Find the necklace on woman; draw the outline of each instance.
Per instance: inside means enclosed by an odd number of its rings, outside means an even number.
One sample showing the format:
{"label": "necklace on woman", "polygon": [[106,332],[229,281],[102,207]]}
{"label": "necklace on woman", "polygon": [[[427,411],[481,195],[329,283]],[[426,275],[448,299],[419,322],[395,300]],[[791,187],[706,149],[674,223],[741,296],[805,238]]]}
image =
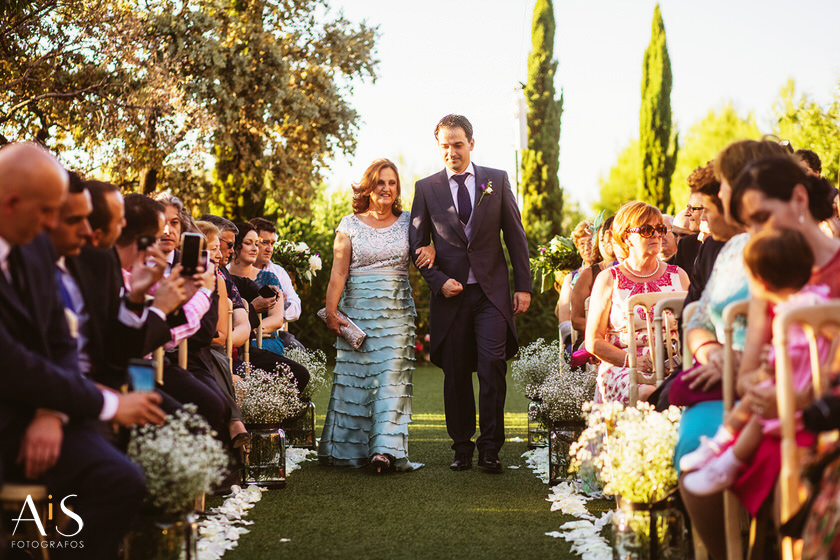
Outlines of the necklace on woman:
{"label": "necklace on woman", "polygon": [[377,211],[372,209],[368,209],[367,215],[373,219],[380,222],[386,221],[391,217],[392,213],[390,209],[385,211]]}
{"label": "necklace on woman", "polygon": [[635,276],[639,278],[649,278],[653,276],[658,272],[659,268],[659,263],[657,262],[655,269],[649,274],[642,274],[638,272],[631,268],[627,262],[624,263],[624,265],[627,270]]}

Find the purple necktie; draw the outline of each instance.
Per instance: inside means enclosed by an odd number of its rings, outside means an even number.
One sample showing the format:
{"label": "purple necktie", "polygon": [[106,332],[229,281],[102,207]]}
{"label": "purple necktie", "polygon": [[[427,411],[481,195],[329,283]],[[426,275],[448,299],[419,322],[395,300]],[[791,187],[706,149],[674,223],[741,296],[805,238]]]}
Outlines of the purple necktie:
{"label": "purple necktie", "polygon": [[472,209],[468,191],[465,184],[469,173],[465,173],[460,175],[456,174],[452,176],[458,185],[458,192],[457,196],[458,202],[458,212],[461,223],[465,226],[469,221]]}

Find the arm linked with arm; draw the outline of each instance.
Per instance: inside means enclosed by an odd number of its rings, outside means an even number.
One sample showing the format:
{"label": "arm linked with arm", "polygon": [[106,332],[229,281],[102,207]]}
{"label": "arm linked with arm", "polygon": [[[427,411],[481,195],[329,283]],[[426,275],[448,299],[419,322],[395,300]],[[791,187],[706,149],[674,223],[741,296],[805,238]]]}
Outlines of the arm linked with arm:
{"label": "arm linked with arm", "polygon": [[[411,211],[409,231],[409,258],[416,265],[414,257],[418,249],[431,243],[432,222],[425,199],[424,188],[419,181],[415,186],[415,194]],[[420,273],[427,281],[433,293],[440,294],[442,286],[450,279],[438,266],[437,261],[430,267],[419,268]]]}

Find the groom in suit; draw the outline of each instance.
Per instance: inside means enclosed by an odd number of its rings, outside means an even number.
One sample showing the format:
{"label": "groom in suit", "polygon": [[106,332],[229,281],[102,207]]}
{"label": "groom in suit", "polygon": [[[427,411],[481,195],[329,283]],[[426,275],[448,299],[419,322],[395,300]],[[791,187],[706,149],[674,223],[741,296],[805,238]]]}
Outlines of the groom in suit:
{"label": "groom in suit", "polygon": [[[506,361],[516,353],[518,347],[513,316],[527,310],[530,304],[531,284],[527,242],[514,196],[506,172],[474,165],[469,158],[474,145],[472,124],[462,115],[447,115],[436,126],[435,135],[446,169],[416,182],[409,235],[411,254],[432,240],[436,251],[435,263],[430,269],[416,263],[431,289],[430,311],[431,361],[444,370],[444,397],[447,428],[455,455],[450,468],[457,471],[470,469],[475,446],[479,452],[478,466],[485,472],[502,473],[498,453],[504,442],[504,406],[506,390]],[[475,401],[472,382],[472,371],[478,371],[480,436],[473,442],[475,431]],[[503,234],[513,269],[515,291],[511,300],[507,266],[501,242]]]}

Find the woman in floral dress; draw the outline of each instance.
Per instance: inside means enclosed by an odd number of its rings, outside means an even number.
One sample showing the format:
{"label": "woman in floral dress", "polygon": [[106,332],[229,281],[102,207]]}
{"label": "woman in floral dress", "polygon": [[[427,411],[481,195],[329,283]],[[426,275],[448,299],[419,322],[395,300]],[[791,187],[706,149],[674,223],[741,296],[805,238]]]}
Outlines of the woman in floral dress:
{"label": "woman in floral dress", "polygon": [[[596,401],[616,401],[627,403],[629,397],[628,336],[636,337],[637,369],[641,372],[652,372],[654,367],[645,319],[640,310],[636,312],[634,324],[629,329],[625,312],[627,299],[641,293],[686,291],[689,283],[687,274],[676,265],[667,265],[658,258],[663,237],[667,232],[660,211],[651,205],[640,202],[630,202],[621,207],[612,225],[614,246],[621,262],[597,277],[593,288],[586,328],[586,349],[603,361],[598,368]],[[639,384],[639,400],[646,400],[656,387]],[[679,356],[679,341],[675,335],[671,341],[675,356]]]}

